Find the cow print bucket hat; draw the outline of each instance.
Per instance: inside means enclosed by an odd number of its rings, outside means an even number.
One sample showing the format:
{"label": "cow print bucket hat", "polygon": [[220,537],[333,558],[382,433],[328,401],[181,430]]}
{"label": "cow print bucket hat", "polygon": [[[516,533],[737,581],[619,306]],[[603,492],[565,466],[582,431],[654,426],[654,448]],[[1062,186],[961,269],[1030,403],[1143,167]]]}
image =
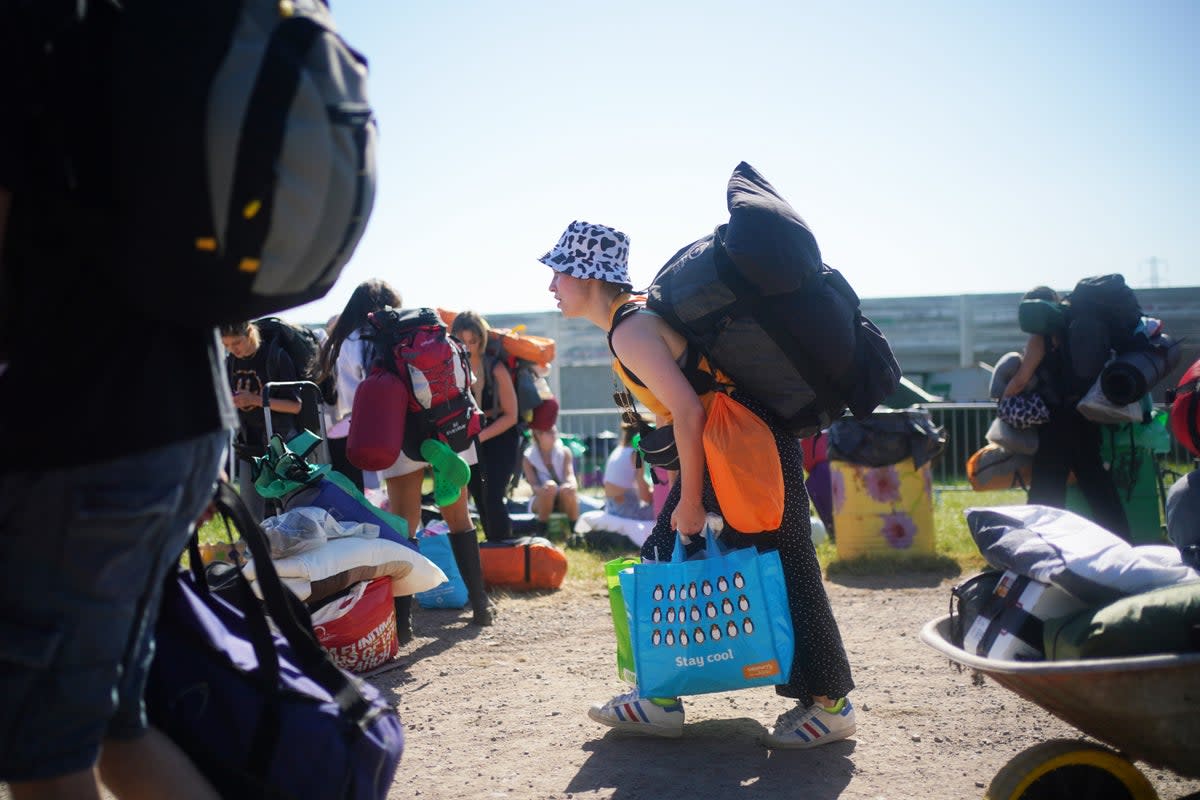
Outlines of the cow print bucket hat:
{"label": "cow print bucket hat", "polygon": [[556,245],[538,260],[557,271],[578,278],[602,280],[620,285],[628,290],[632,288],[627,266],[629,247],[628,236],[613,228],[581,221],[573,221],[567,228]]}

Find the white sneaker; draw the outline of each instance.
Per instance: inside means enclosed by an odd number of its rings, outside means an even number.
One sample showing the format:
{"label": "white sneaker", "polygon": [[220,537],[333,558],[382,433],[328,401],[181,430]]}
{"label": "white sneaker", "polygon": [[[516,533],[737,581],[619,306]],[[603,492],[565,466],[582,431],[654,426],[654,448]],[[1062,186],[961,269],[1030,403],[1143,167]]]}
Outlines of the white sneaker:
{"label": "white sneaker", "polygon": [[684,722],[684,710],[679,698],[674,698],[672,704],[663,706],[647,698],[642,698],[636,690],[620,695],[605,703],[593,705],[587,713],[592,720],[619,730],[637,732],[660,737],[677,738],[681,736]]}
{"label": "white sneaker", "polygon": [[763,737],[762,741],[767,747],[799,749],[815,747],[846,738],[856,732],[855,712],[848,698],[839,712],[831,713],[815,704],[807,708],[798,706],[779,716],[773,732]]}

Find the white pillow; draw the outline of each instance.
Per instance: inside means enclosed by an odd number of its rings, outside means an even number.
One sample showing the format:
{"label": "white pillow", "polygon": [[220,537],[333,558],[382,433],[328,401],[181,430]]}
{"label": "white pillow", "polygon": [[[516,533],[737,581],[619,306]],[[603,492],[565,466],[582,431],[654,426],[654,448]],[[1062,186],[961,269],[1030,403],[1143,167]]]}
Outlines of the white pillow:
{"label": "white pillow", "polygon": [[[393,595],[404,596],[434,588],[447,580],[443,571],[427,558],[409,547],[382,538],[366,539],[352,537],[334,539],[317,548],[295,556],[274,560],[276,570],[283,582],[295,591],[299,588],[305,588],[303,595],[297,594],[303,599],[311,593],[310,587],[288,585],[301,581],[308,584],[327,578],[357,566],[371,566],[400,561],[412,564],[412,570],[402,578],[393,580]],[[255,580],[254,561],[250,560],[243,569],[248,579]]]}

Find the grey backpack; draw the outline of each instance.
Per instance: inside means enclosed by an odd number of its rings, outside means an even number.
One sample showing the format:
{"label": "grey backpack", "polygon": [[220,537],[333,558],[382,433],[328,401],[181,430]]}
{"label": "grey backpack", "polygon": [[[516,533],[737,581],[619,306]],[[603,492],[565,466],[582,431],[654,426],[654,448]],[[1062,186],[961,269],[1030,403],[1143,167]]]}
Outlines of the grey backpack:
{"label": "grey backpack", "polygon": [[[74,22],[51,26],[46,48],[57,82],[46,89],[62,109],[50,123],[49,139],[63,141],[64,185],[77,196],[78,230],[90,231],[89,246],[111,248],[112,283],[135,309],[156,318],[195,326],[245,321],[316,299],[327,294],[360,240],[374,201],[376,124],[366,96],[367,63],[338,36],[326,4],[317,0],[214,0],[200,4],[160,0],[90,0],[78,3]],[[80,93],[95,93],[95,118],[78,119]]]}

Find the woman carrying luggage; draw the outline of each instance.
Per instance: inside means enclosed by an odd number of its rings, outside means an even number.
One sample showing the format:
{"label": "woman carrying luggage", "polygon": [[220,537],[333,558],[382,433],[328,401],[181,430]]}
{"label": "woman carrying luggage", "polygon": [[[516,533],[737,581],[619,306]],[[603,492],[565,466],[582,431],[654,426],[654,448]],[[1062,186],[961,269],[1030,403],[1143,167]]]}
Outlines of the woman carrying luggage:
{"label": "woman carrying luggage", "polygon": [[512,527],[506,503],[508,485],[511,479],[521,440],[518,428],[518,404],[516,390],[509,370],[499,359],[487,354],[490,326],[482,316],[472,311],[465,311],[455,316],[450,332],[467,346],[471,359],[471,369],[474,377],[472,391],[485,419],[484,426],[478,437],[479,461],[472,467],[469,488],[481,516],[485,535],[488,541],[502,541],[512,537]]}
{"label": "woman carrying luggage", "polygon": [[[374,352],[367,337],[371,330],[367,315],[386,307],[401,308],[400,294],[383,280],[371,279],[356,287],[320,351],[321,379],[336,373],[339,408],[352,409],[357,388],[367,375]],[[494,610],[484,588],[476,531],[468,510],[465,488],[453,503],[440,509],[450,531],[449,537],[454,556],[467,587],[473,612],[472,624],[486,626],[493,623]],[[426,462],[412,460],[402,452],[395,463],[379,473],[385,481],[390,511],[406,520],[410,537],[414,535],[421,523],[421,492]],[[398,637],[402,644],[412,640],[412,595],[395,598]],[[469,463],[475,462],[475,446],[471,445],[461,456]]]}
{"label": "woman carrying luggage", "polygon": [[[655,414],[659,425],[673,423],[680,470],[652,533],[641,549],[644,561],[673,552],[675,535],[682,536],[690,554],[704,545],[690,538],[702,532],[708,512],[721,513],[706,468],[702,437],[705,421],[704,406],[685,373],[687,340],[657,315],[641,307],[613,322],[618,313],[631,299],[627,266],[628,237],[612,228],[573,221],[556,246],[539,260],[555,271],[549,286],[564,316],[585,318],[608,333],[616,369],[629,389]],[[781,558],[795,635],[795,658],[789,681],[776,687],[777,694],[796,699],[799,704],[779,716],[773,729],[762,742],[772,748],[808,748],[847,737],[855,731],[855,713],[846,696],[853,687],[848,661],[825,591],[810,532],[808,499],[804,486],[799,443],[758,402],[735,392],[733,398],[764,419],[773,431],[782,464],[786,496],[782,523],[777,530],[745,535],[726,525],[720,537],[723,545],[733,548],[756,546],[761,550],[778,549]],[[680,698],[648,698],[635,690],[589,709],[591,719],[615,728],[668,737],[680,737],[685,716]]]}

